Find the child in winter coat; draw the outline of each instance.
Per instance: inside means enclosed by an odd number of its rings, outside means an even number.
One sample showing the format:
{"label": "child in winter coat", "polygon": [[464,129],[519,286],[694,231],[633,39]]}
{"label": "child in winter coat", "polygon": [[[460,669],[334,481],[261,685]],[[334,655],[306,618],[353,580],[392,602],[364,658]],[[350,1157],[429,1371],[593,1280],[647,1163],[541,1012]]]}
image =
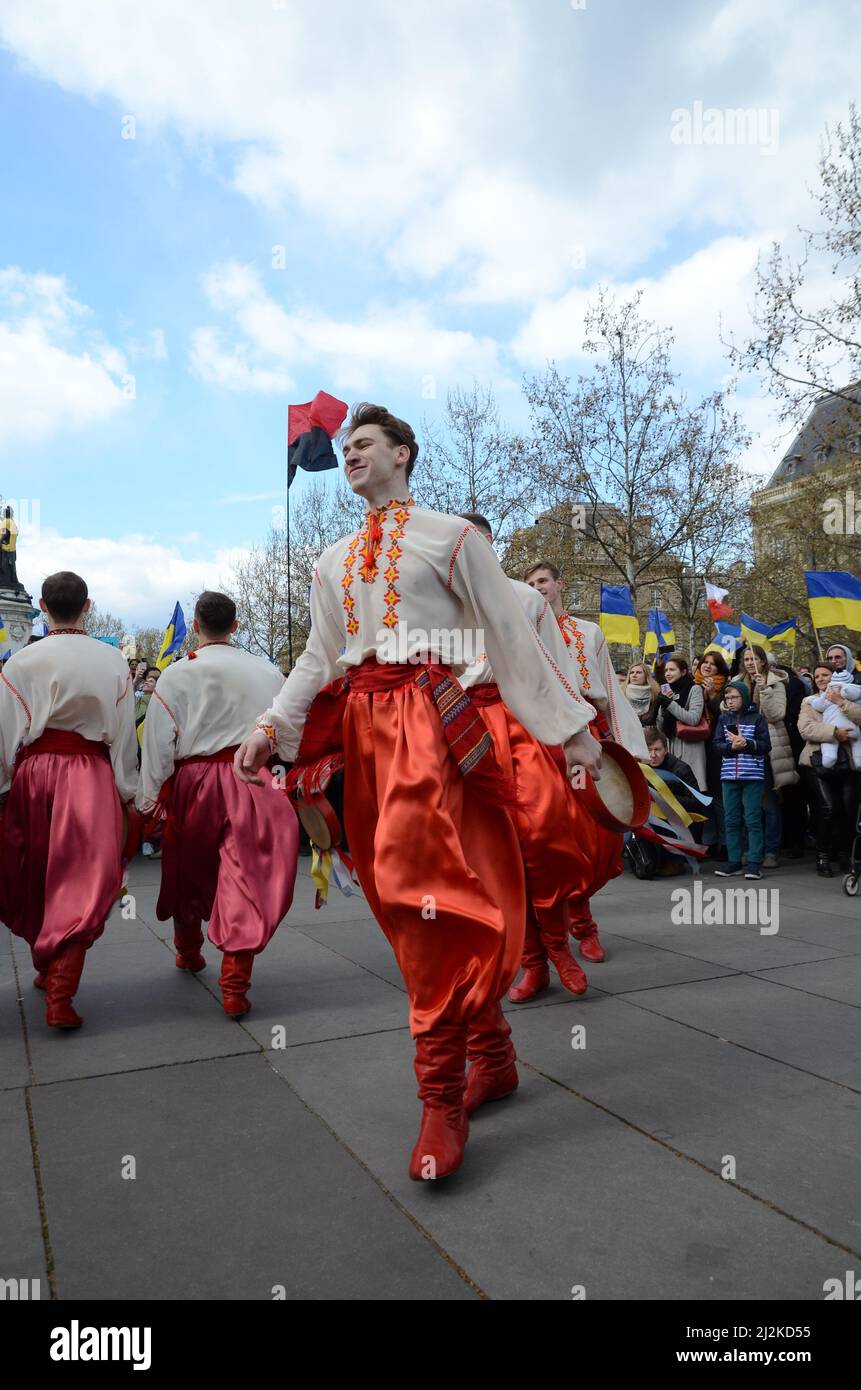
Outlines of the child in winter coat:
{"label": "child in winter coat", "polygon": [[[766,719],[751,702],[747,686],[743,680],[733,680],[724,687],[724,712],[719,716],[713,740],[714,751],[721,757],[721,785],[724,808],[729,863],[715,870],[717,876],[734,876],[742,874],[748,879],[760,879],[763,854],[763,820],[762,809],[765,774],[765,755],[771,751],[771,741]],[[742,831],[745,826],[748,834],[748,863],[746,872],[742,865]]]}

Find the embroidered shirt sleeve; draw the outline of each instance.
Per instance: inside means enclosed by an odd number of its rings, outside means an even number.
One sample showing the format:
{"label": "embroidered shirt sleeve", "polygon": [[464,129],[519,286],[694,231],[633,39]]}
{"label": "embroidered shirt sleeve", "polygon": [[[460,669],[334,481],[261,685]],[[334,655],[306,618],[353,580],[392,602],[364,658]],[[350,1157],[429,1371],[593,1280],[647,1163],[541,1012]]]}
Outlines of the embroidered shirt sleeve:
{"label": "embroidered shirt sleeve", "polygon": [[502,696],[515,715],[536,738],[548,744],[560,744],[587,727],[595,712],[581,696],[569,674],[551,654],[525,612],[500,564],[482,534],[470,525],[460,535],[449,562],[450,587],[464,604],[464,626],[476,628],[479,646],[487,653]]}

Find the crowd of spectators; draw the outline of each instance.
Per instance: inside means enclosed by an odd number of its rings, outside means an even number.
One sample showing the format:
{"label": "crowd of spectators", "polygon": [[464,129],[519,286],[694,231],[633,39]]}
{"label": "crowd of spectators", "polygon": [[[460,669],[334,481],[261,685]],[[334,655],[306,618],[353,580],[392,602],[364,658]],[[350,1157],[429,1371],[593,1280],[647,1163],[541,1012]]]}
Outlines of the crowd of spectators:
{"label": "crowd of spectators", "polygon": [[[722,653],[710,650],[691,662],[674,651],[654,664],[635,663],[620,681],[645,730],[651,764],[676,774],[684,783],[712,797],[705,822],[696,823],[695,837],[718,866],[715,873],[759,878],[763,869],[777,869],[782,858],[802,859],[808,846],[815,848],[818,874],[833,877],[835,864],[847,870],[861,800],[861,665],[849,647],[834,643],[815,667],[794,670],[757,645],[740,648],[730,665]],[[663,871],[674,872],[680,866],[664,858]]]}

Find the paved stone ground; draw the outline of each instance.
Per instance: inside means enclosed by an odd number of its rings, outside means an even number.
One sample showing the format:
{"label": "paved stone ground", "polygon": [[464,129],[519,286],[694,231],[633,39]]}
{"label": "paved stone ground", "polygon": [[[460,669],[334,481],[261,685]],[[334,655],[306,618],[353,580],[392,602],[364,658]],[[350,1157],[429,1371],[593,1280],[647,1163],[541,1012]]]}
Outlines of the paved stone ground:
{"label": "paved stone ground", "polygon": [[[576,1001],[555,986],[531,1006],[507,1006],[521,1063],[521,1091],[475,1118],[463,1172],[443,1185],[410,1183],[405,1168],[419,1122],[404,993],[390,951],[362,899],[335,896],[316,913],[304,859],[292,914],[255,967],[252,1013],[239,1024],[224,1018],[217,993],[218,954],[208,945],[209,968],[196,979],[175,970],[164,926],[154,920],[159,865],[138,859],[128,877],[138,920],[113,919],[90,955],[78,1001],[87,1023],[77,1035],[48,1032],[26,951],[3,930],[0,939],[0,1278],[39,1279],[61,1299],[270,1299],[279,1285],[290,1299],[568,1299],[579,1285],[588,1299],[821,1300],[823,1281],[860,1267],[861,904],[805,864],[773,873],[760,887],[779,889],[779,932],[766,936],[755,926],[681,926],[670,921],[670,894],[691,878],[642,884],[625,874],[596,900],[609,960],[590,969],[591,991]],[[723,1179],[728,1155],[735,1160],[735,1182]]]}

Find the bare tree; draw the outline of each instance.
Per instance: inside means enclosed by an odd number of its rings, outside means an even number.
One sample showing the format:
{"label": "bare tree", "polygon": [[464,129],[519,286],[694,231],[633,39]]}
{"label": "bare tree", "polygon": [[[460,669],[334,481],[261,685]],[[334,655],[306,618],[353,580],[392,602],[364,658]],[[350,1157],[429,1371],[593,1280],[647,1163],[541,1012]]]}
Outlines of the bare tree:
{"label": "bare tree", "polygon": [[163,630],[152,627],[141,627],[136,629],[134,635],[138,650],[140,659],[146,661],[149,667],[154,665],[162,644],[164,635]]}
{"label": "bare tree", "polygon": [[122,619],[107,611],[101,611],[94,602],[84,620],[85,631],[92,637],[113,637],[120,641],[127,630]]}
{"label": "bare tree", "polygon": [[[759,374],[779,402],[779,418],[799,425],[817,399],[827,393],[844,399],[847,409],[836,414],[829,426],[832,435],[823,443],[840,448],[842,437],[857,434],[861,417],[857,394],[844,389],[861,378],[861,116],[853,103],[845,123],[826,128],[817,189],[811,192],[821,218],[819,230],[800,228],[804,251],[796,262],[775,242],[766,260],[758,265],[753,335],[740,347],[732,340],[727,344],[733,366]],[[820,304],[811,302],[811,272],[829,270],[834,292],[829,296],[820,291]]]}
{"label": "bare tree", "polygon": [[356,528],[365,508],[342,483],[333,489],[316,477],[312,478],[292,502],[290,523],[290,624],[288,620],[287,533],[285,524],[273,525],[263,545],[254,547],[246,559],[239,563],[223,587],[235,599],[239,626],[236,639],[241,646],[287,669],[291,663],[289,635],[292,626],[292,657],[294,662],[304,648],[309,628],[309,595],[315,563],[322,551],[342,535]]}
{"label": "bare tree", "polygon": [[495,538],[506,535],[528,513],[535,488],[526,441],[507,430],[501,423],[492,389],[474,382],[471,390],[456,389],[447,393],[445,416],[439,425],[423,422],[421,450],[411,491],[419,504],[450,515],[467,511],[483,513],[491,524]]}
{"label": "bare tree", "polygon": [[[651,583],[662,562],[671,570],[681,562],[701,581],[703,563],[713,568],[734,558],[745,527],[747,488],[740,466],[740,454],[749,441],[738,414],[731,407],[731,386],[713,392],[690,406],[671,365],[672,333],[640,317],[640,293],[619,304],[602,291],[586,313],[584,351],[598,358],[592,372],[571,383],[551,364],[544,374],[525,383],[536,435],[534,449],[541,496],[546,506],[588,533],[606,563],[606,580],[629,585],[636,605],[639,586]],[[687,596],[688,606],[695,604],[692,589]]]}

